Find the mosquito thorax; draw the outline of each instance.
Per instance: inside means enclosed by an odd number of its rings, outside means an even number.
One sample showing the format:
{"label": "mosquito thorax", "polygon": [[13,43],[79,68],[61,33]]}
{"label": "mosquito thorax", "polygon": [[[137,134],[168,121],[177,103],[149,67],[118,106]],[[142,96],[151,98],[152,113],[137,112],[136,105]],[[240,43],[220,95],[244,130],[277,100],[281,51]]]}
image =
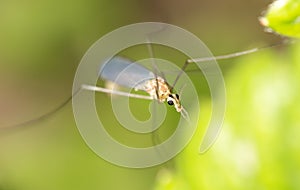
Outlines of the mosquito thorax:
{"label": "mosquito thorax", "polygon": [[173,104],[177,112],[181,112],[182,111],[182,107],[179,99],[179,95],[175,93],[172,93],[172,89],[168,83],[162,78],[160,77],[155,78],[157,79],[152,79],[146,82],[145,87],[145,91],[152,97],[160,102],[162,102],[167,101],[168,105],[173,106]]}

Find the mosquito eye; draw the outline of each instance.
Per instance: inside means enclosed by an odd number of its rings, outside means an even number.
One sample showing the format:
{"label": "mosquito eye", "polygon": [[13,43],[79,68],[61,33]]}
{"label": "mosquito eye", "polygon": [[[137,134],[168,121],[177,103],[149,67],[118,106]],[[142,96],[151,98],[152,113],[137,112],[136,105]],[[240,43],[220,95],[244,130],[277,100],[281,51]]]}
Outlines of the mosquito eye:
{"label": "mosquito eye", "polygon": [[172,100],[168,100],[167,103],[170,105],[174,105],[174,102]]}
{"label": "mosquito eye", "polygon": [[179,101],[179,96],[180,95],[176,94],[176,97]]}

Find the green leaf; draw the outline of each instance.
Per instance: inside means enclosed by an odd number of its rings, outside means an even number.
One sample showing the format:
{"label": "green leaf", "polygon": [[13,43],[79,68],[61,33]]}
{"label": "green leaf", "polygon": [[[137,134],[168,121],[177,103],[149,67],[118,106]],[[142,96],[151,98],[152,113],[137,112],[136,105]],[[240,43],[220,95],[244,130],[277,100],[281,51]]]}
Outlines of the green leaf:
{"label": "green leaf", "polygon": [[260,18],[260,23],[261,21],[262,25],[266,26],[268,30],[273,31],[282,35],[292,37],[300,38],[300,1],[298,0],[278,0],[271,3],[266,13],[263,17]]}

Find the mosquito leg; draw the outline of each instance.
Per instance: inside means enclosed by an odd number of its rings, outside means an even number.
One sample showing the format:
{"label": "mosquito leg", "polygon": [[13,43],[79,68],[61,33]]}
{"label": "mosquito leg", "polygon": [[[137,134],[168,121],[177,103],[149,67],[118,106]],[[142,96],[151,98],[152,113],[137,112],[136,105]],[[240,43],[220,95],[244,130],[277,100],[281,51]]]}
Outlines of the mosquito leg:
{"label": "mosquito leg", "polygon": [[293,43],[293,41],[285,41],[285,40],[275,44],[257,48],[255,48],[243,51],[233,53],[229,54],[222,55],[209,57],[195,58],[191,59],[187,59],[181,70],[177,76],[174,82],[173,86],[175,86],[175,85],[186,68],[188,64],[193,63],[198,63],[210,61],[217,60],[221,60],[233,58],[238,57],[249,54],[257,52],[262,50],[267,49],[274,47],[281,46],[287,44]]}
{"label": "mosquito leg", "polygon": [[[157,79],[159,71],[159,70],[155,61],[154,57],[154,53],[153,48],[151,44],[150,38],[148,37],[147,39],[148,43],[147,41],[147,46],[150,58],[151,58],[152,62],[153,72],[155,76],[156,82],[156,96],[158,100],[159,98],[159,84]],[[161,72],[160,75],[162,74]]]}
{"label": "mosquito leg", "polygon": [[154,73],[158,74],[165,80],[166,80],[165,77],[164,73],[160,71],[158,67],[154,58],[155,58],[155,56],[152,45],[151,46],[151,42],[148,38],[147,40],[148,41],[147,46],[150,57],[152,58],[152,67],[153,67],[155,72]]}
{"label": "mosquito leg", "polygon": [[[151,140],[153,145],[156,146],[160,144],[161,142],[161,141],[158,131],[154,130],[151,133]],[[153,130],[157,124],[156,119],[157,121],[157,106],[156,102],[154,102],[152,120],[152,122]],[[157,148],[155,148],[156,153],[157,151],[157,155],[159,158],[163,158],[163,151],[159,151],[161,150]]]}
{"label": "mosquito leg", "polygon": [[280,46],[289,43],[293,43],[293,41],[283,41],[275,44],[262,47],[250,49],[248,50],[237,52],[229,54],[216,56],[210,57],[196,58],[192,59],[188,59],[187,62],[190,63],[197,63],[209,61],[216,60],[220,60],[233,58],[238,57],[249,54],[260,51],[265,49],[269,49],[270,48]]}
{"label": "mosquito leg", "polygon": [[[152,65],[156,81],[156,95],[158,100],[159,98],[159,84],[157,75],[159,74],[164,80],[166,80],[164,74],[165,73],[160,72],[160,70],[158,68],[154,58],[155,58],[154,52],[149,38],[148,36],[147,41],[148,41],[147,46],[149,54],[149,55],[152,59]],[[153,145],[155,146],[159,144],[160,144],[161,140],[160,141],[159,133],[156,133],[156,131],[152,131],[151,138]],[[153,118],[152,123],[154,128],[156,124],[156,111],[157,107],[155,103],[154,104],[154,109],[152,118]],[[159,157],[162,157],[162,153],[159,149],[155,149]]]}
{"label": "mosquito leg", "polygon": [[81,89],[76,90],[71,96],[59,105],[53,109],[48,112],[33,119],[28,120],[14,125],[3,127],[0,130],[12,131],[17,129],[26,128],[24,127],[29,128],[27,127],[32,126],[37,123],[50,117],[63,108],[81,91]]}
{"label": "mosquito leg", "polygon": [[131,94],[127,92],[125,92],[109,89],[104,88],[100,87],[94,86],[84,84],[80,87],[85,90],[101,92],[105,93],[118,95],[123,96],[129,97],[136,98],[140,99],[153,100],[153,97],[144,95],[135,94]]}
{"label": "mosquito leg", "polygon": [[183,73],[190,62],[188,62],[188,59],[182,67],[181,70],[176,77],[172,86],[172,88],[175,86],[178,81],[180,77]]}

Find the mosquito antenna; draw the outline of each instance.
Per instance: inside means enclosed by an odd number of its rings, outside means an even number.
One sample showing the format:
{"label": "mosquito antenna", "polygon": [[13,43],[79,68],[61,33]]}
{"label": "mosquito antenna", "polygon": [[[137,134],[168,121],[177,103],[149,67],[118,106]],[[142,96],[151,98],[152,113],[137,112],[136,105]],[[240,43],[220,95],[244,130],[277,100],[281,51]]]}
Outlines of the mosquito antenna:
{"label": "mosquito antenna", "polygon": [[27,126],[34,124],[49,117],[54,114],[61,109],[67,105],[72,99],[74,97],[83,89],[79,88],[79,89],[67,99],[63,102],[57,107],[56,107],[48,112],[40,116],[33,119],[28,120],[20,123],[18,124],[13,125],[1,128],[0,129],[1,130],[5,130],[9,131],[19,129],[20,127]]}
{"label": "mosquito antenna", "polygon": [[287,41],[285,40],[278,43],[270,45],[257,48],[255,48],[243,51],[233,53],[229,54],[222,55],[210,57],[204,57],[200,58],[188,59],[185,61],[185,63],[178,74],[173,84],[174,87],[175,85],[189,64],[194,63],[198,63],[210,61],[217,60],[221,60],[233,58],[238,57],[249,54],[257,52],[262,50],[271,48],[283,45],[289,43],[293,43],[293,41]]}

